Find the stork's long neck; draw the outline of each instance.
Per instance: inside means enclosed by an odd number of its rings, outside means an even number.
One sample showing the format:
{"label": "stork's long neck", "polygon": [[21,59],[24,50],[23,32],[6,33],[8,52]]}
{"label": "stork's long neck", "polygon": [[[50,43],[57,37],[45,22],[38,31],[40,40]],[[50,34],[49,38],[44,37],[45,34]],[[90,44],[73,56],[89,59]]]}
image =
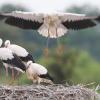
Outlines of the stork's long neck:
{"label": "stork's long neck", "polygon": [[3,42],[0,38],[0,47],[4,46],[3,45]]}

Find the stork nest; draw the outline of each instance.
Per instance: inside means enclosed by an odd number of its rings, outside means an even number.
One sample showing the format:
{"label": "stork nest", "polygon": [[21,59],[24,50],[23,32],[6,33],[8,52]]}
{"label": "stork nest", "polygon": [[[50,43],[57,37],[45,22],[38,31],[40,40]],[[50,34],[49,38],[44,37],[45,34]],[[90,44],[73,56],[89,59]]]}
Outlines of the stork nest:
{"label": "stork nest", "polygon": [[100,100],[100,98],[99,94],[98,94],[94,91],[90,89],[82,87],[83,86],[72,86],[56,85],[50,85],[46,86],[42,85],[38,85],[22,86],[11,86],[5,85],[7,86],[2,85],[1,87],[0,85],[0,100]]}

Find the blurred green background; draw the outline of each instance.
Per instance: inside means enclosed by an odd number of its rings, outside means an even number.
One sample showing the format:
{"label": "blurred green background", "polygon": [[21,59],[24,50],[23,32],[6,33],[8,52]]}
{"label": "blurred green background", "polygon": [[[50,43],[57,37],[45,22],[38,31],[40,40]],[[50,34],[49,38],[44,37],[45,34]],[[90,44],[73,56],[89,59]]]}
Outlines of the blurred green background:
{"label": "blurred green background", "polygon": [[[2,22],[0,22],[0,39],[1,37],[4,41],[8,39],[11,40],[11,43],[14,43],[19,45],[27,49],[33,56],[36,62],[37,62],[45,66],[48,70],[52,77],[54,78],[56,84],[57,83],[65,83],[67,82],[69,84],[78,84],[80,83],[85,84],[93,82],[97,82],[95,83],[98,84],[100,83],[100,25],[99,25],[95,27],[78,31],[69,31],[68,34],[64,35],[64,36],[57,39],[49,39],[49,41],[46,39],[48,38],[43,37],[36,32],[37,31],[29,30],[23,30],[16,27],[14,27],[7,25]],[[93,6],[87,4],[81,6],[73,5],[66,9],[65,8],[65,12],[79,13],[84,14],[91,15],[100,15],[100,10],[97,8]],[[6,12],[18,10],[25,11],[31,11],[27,8],[22,7],[24,6],[17,6],[9,4],[5,4],[0,7],[0,12]],[[5,75],[4,65],[3,67],[1,63],[0,72],[0,83],[9,83],[9,82],[11,79],[11,72],[9,69],[9,78],[6,78]],[[29,80],[27,78],[25,74],[20,74],[19,78],[16,79],[15,84],[31,84],[33,83]],[[48,47],[47,48],[47,44],[48,42]]]}

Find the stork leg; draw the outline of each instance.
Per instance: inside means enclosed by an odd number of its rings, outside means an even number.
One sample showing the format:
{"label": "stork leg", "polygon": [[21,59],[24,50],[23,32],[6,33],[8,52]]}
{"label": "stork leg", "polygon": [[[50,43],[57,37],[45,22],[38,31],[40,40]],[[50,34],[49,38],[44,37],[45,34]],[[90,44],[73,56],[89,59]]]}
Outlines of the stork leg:
{"label": "stork leg", "polygon": [[21,72],[17,71],[16,78],[19,78],[20,73]]}
{"label": "stork leg", "polygon": [[46,45],[48,49],[49,43],[50,36],[49,32],[49,28],[48,31],[48,36],[47,41],[47,45]]}
{"label": "stork leg", "polygon": [[5,68],[6,78],[8,78],[8,68],[9,66],[7,64],[3,63],[3,64]]}
{"label": "stork leg", "polygon": [[48,57],[49,53],[48,46],[49,48],[49,41],[50,37],[49,30],[48,31],[48,35],[46,47],[44,51],[45,58],[46,57]]}
{"label": "stork leg", "polygon": [[39,77],[37,81],[38,85],[42,82],[42,81],[41,77],[40,79]]}
{"label": "stork leg", "polygon": [[15,78],[15,80],[16,78],[19,85],[19,77],[20,73],[17,69],[17,72]]}
{"label": "stork leg", "polygon": [[2,67],[0,65],[0,79],[2,75]]}
{"label": "stork leg", "polygon": [[56,33],[57,43],[58,47],[60,43],[59,42],[59,38],[57,32],[57,27],[56,29]]}
{"label": "stork leg", "polygon": [[11,69],[12,73],[12,80],[16,79],[14,77],[14,68]]}
{"label": "stork leg", "polygon": [[6,78],[8,78],[8,65],[5,66]]}

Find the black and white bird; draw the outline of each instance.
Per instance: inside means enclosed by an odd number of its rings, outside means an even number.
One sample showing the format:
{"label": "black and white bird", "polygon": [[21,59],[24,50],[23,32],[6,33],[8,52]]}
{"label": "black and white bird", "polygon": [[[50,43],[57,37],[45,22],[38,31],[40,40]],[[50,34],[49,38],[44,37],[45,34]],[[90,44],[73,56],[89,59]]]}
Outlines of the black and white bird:
{"label": "black and white bird", "polygon": [[0,48],[1,46],[0,51],[0,59],[3,63],[8,65],[12,68],[16,69],[22,72],[25,72],[26,71],[26,67],[22,62],[20,58],[9,49],[4,47],[1,47],[2,43],[2,39],[0,39]]}
{"label": "black and white bird", "polygon": [[37,82],[39,84],[42,82],[46,82],[52,84],[53,84],[53,79],[49,74],[47,70],[44,66],[43,66],[39,64],[31,62],[33,61],[28,61],[27,64],[26,69],[26,73],[29,79],[30,79],[34,82],[32,83]]}
{"label": "black and white bird", "polygon": [[43,36],[51,38],[55,38],[63,36],[66,33],[68,33],[68,30],[78,30],[87,28],[92,27],[97,25],[98,24],[94,21],[99,18],[100,20],[99,16],[87,16],[84,14],[65,13],[47,13],[31,12],[14,11],[10,13],[0,13],[0,20],[3,20],[4,18],[4,22],[7,24],[18,27],[24,29],[31,29],[36,30]]}
{"label": "black and white bird", "polygon": [[31,61],[35,62],[31,54],[24,48],[20,46],[15,44],[11,44],[10,41],[11,40],[6,40],[4,44],[6,48],[8,48],[21,59],[24,63],[26,65],[27,62],[31,60]]}

